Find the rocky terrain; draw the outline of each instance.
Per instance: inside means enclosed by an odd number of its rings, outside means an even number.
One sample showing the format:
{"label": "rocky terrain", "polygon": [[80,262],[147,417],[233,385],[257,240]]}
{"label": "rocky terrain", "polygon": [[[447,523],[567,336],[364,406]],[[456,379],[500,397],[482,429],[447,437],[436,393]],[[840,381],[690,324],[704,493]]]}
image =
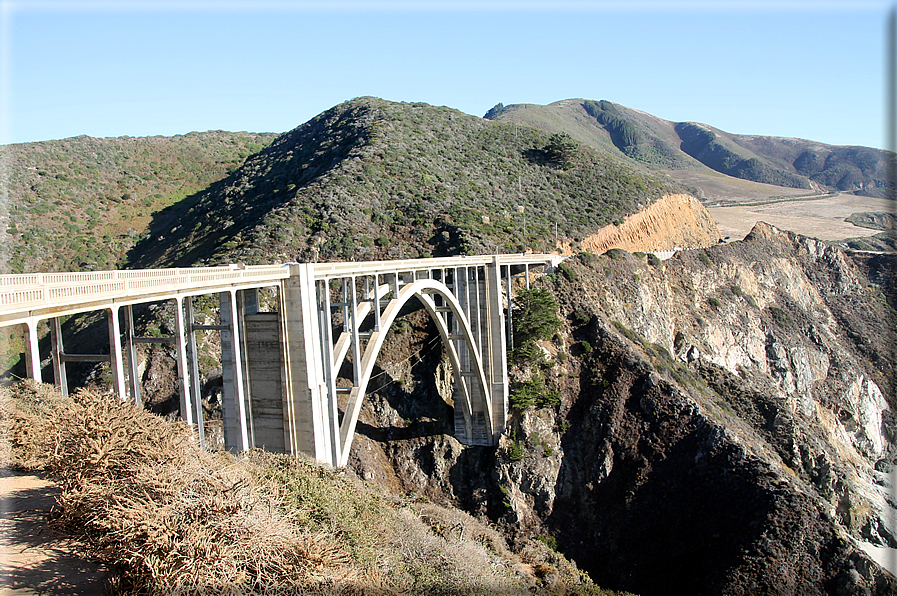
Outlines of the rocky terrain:
{"label": "rocky terrain", "polygon": [[[498,447],[465,447],[454,440],[447,360],[425,312],[410,307],[388,336],[359,421],[349,465],[360,478],[416,500],[459,507],[500,529],[516,549],[535,542],[564,553],[603,587],[643,594],[893,594],[896,580],[865,555],[861,543],[897,548],[891,469],[895,461],[894,343],[894,254],[875,254],[893,241],[824,242],[759,223],[743,241],[721,244],[719,230],[707,211],[667,170],[711,176],[710,166],[670,144],[690,130],[605,101],[502,108],[483,120],[446,108],[359,98],[329,110],[248,156],[246,149],[270,138],[211,136],[217,156],[190,184],[206,184],[190,193],[177,186],[172,158],[118,184],[107,180],[101,209],[90,202],[89,170],[73,161],[55,170],[29,165],[12,177],[24,182],[21,209],[11,211],[7,234],[30,248],[23,265],[47,258],[48,269],[80,259],[80,244],[61,233],[38,234],[35,219],[47,208],[52,217],[111,221],[81,239],[88,252],[115,235],[118,263],[132,267],[388,258],[557,249],[577,255],[533,283],[556,299],[560,329],[524,358],[512,353],[512,397],[534,387],[553,398],[517,408]],[[784,145],[728,135],[710,128],[706,161],[728,150],[764,181],[781,176],[808,190],[826,182],[785,166]],[[147,402],[156,413],[170,413],[176,386],[169,346],[143,352]],[[877,175],[863,152],[839,152],[835,159],[862,184],[850,192],[881,192]],[[67,347],[105,341],[89,317],[72,317],[64,329]],[[155,336],[174,324],[165,306],[155,305],[138,313],[139,332]],[[219,372],[214,340],[207,338],[200,372],[211,396]],[[75,195],[48,199],[41,194],[75,176]],[[125,212],[143,225],[111,234],[112,219]],[[103,387],[104,370],[84,367],[82,383]],[[689,247],[666,262],[646,252]],[[214,325],[213,301],[198,307],[202,318]],[[552,113],[561,127],[534,129]],[[150,189],[151,218],[137,207]],[[75,145],[100,150],[104,144],[81,138]],[[818,156],[801,167],[829,163]],[[83,261],[85,269],[102,265],[97,259]]]}
{"label": "rocky terrain", "polygon": [[[538,373],[563,397],[557,406],[517,411],[498,449],[464,448],[448,435],[449,404],[437,394],[445,375],[437,349],[388,372],[383,388],[366,404],[351,464],[363,477],[489,516],[514,537],[550,536],[600,584],[641,594],[891,594],[897,583],[862,552],[859,540],[897,548],[889,474],[894,461],[892,298],[886,294],[895,269],[891,256],[854,257],[818,241],[759,225],[745,241],[689,252],[662,262],[615,250],[599,257],[579,255],[557,274],[539,280],[558,298],[564,328],[551,340],[542,342],[545,364],[518,368],[511,376],[518,384]],[[416,341],[413,324],[394,347],[398,354],[427,341],[425,320],[419,321]]]}

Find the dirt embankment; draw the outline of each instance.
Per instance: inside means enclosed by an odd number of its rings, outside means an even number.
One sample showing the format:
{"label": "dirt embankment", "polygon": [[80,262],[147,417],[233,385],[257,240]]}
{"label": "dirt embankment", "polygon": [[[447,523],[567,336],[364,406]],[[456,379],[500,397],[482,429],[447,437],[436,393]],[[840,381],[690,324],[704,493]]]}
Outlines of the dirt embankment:
{"label": "dirt embankment", "polygon": [[583,238],[581,245],[583,250],[597,254],[601,254],[612,248],[620,248],[631,252],[669,250],[677,246],[682,248],[711,246],[719,242],[721,236],[713,219],[701,203],[694,197],[684,194],[671,194],[665,196],[645,209],[628,217],[621,225],[606,226],[597,233]]}

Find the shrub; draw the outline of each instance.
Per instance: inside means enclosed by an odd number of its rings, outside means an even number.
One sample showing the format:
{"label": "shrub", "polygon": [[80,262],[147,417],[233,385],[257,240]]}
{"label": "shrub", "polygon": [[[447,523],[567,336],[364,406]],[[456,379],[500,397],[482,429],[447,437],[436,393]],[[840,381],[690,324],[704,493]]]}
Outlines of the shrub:
{"label": "shrub", "polygon": [[619,259],[624,258],[627,253],[628,252],[618,248],[613,248],[605,252],[608,257],[614,260],[618,260]]}
{"label": "shrub", "polygon": [[631,330],[621,323],[617,321],[612,321],[612,323],[617,330],[634,343],[638,345],[644,345],[644,341],[638,334]]}
{"label": "shrub", "polygon": [[[515,560],[499,534],[463,512],[431,504],[384,499],[357,481],[297,458],[252,451],[241,456],[201,451],[188,427],[155,416],[141,408],[111,396],[82,391],[66,399],[51,387],[23,382],[9,389],[0,387],[0,416],[8,432],[3,459],[47,471],[62,487],[57,510],[60,522],[87,538],[87,542],[123,573],[111,587],[111,593],[172,594],[298,594],[375,593],[468,594],[475,585],[490,594],[528,593],[525,585],[505,572]],[[514,462],[525,458],[525,438],[519,441],[515,433],[507,452]],[[561,582],[579,588],[583,583],[568,573]],[[557,563],[556,557],[528,559],[531,564]]]}
{"label": "shrub", "polygon": [[580,326],[585,325],[591,322],[591,316],[586,312],[579,310],[575,310],[572,316],[574,324]]}
{"label": "shrub", "polygon": [[570,281],[577,281],[579,278],[578,274],[568,265],[563,262],[558,265],[558,268],[563,275]]}
{"label": "shrub", "polygon": [[714,297],[710,297],[706,299],[708,300],[707,301],[710,306],[715,309],[719,309],[721,306],[721,301]]}
{"label": "shrub", "polygon": [[544,154],[550,163],[562,169],[567,170],[575,166],[578,159],[579,152],[578,145],[568,133],[556,133],[550,137],[548,143],[543,149]]}
{"label": "shrub", "polygon": [[768,310],[774,321],[781,327],[790,327],[793,321],[788,312],[776,306],[770,306]]}
{"label": "shrub", "polygon": [[653,253],[648,253],[647,260],[648,264],[655,268],[658,268],[662,266],[662,261]]}
{"label": "shrub", "polygon": [[525,455],[525,449],[521,442],[517,441],[510,441],[507,450],[509,459],[512,461],[520,461],[524,459]]}
{"label": "shrub", "polygon": [[557,539],[553,536],[549,535],[541,535],[535,539],[544,544],[550,549],[555,552],[559,552],[559,547]]}
{"label": "shrub", "polygon": [[514,308],[515,336],[521,346],[528,342],[550,338],[561,327],[561,322],[557,315],[558,305],[554,297],[547,289],[540,288],[518,289]]}
{"label": "shrub", "polygon": [[549,407],[560,403],[561,397],[560,392],[550,389],[546,387],[544,377],[540,374],[536,374],[531,379],[521,382],[509,397],[511,407],[520,411],[533,406],[540,408]]}

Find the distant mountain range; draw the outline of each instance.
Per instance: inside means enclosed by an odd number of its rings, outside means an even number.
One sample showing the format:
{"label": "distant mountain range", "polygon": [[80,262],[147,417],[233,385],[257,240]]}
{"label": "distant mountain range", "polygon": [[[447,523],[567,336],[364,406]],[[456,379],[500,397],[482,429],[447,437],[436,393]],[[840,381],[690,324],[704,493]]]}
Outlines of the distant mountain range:
{"label": "distant mountain range", "polygon": [[[888,152],[860,146],[834,146],[808,140],[782,137],[731,134],[705,124],[690,122],[671,122],[638,110],[604,100],[568,99],[544,106],[531,104],[497,105],[484,116],[494,121],[512,123],[554,132],[563,131],[579,141],[601,150],[639,162],[668,173],[675,179],[685,181],[686,177],[675,173],[690,169],[699,174],[711,171],[754,182],[823,192],[840,191],[878,197],[886,197]],[[690,176],[691,183],[701,179]]]}

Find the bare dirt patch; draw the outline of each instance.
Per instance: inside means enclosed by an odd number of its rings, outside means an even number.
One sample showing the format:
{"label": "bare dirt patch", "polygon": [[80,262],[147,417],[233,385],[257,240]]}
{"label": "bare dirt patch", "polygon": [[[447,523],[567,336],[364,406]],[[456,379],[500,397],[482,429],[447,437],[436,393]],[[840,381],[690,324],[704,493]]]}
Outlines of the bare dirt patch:
{"label": "bare dirt patch", "polygon": [[806,196],[814,194],[812,190],[784,187],[739,179],[708,169],[699,170],[673,170],[666,173],[675,181],[698,188],[700,192],[698,198],[708,206],[716,203],[765,201],[770,199]]}
{"label": "bare dirt patch", "polygon": [[54,483],[32,474],[5,469],[0,474],[0,595],[56,594],[102,594],[107,580],[114,573],[111,569],[91,559],[81,544],[51,526],[49,522],[50,509],[55,505],[59,489]]}
{"label": "bare dirt patch", "polygon": [[845,194],[811,200],[786,200],[765,204],[724,207],[706,206],[723,236],[730,236],[732,240],[740,240],[748,233],[758,221],[763,221],[784,230],[819,239],[829,241],[871,236],[876,234],[880,231],[859,227],[845,221],[852,213],[869,211],[878,212],[890,212],[894,210],[894,204],[888,200]]}

